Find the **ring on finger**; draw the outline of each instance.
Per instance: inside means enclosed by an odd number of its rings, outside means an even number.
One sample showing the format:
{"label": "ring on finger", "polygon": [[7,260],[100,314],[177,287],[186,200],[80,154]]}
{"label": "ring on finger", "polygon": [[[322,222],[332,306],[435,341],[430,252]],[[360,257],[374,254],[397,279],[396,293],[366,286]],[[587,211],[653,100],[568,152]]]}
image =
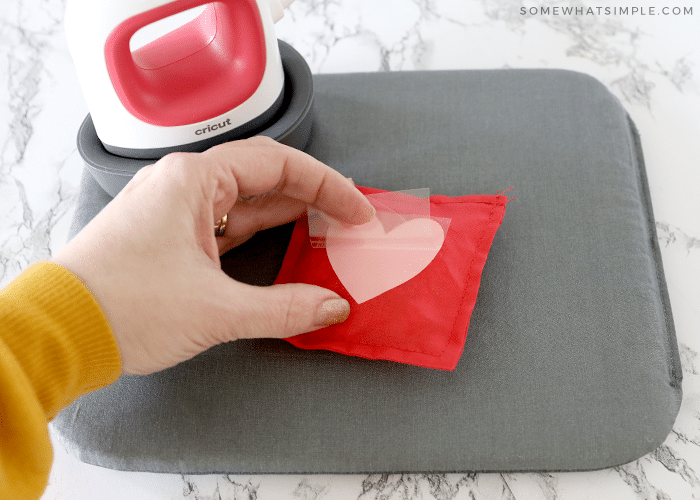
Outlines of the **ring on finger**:
{"label": "ring on finger", "polygon": [[215,236],[219,237],[225,235],[226,228],[227,222],[227,214],[226,214],[216,223],[214,228]]}

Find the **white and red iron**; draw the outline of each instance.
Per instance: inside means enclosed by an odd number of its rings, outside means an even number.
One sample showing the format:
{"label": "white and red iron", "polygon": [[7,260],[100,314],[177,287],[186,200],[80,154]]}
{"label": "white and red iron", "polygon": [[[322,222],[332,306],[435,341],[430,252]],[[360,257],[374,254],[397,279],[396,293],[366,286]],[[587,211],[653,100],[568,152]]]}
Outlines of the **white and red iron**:
{"label": "white and red iron", "polygon": [[[97,135],[108,153],[129,158],[158,158],[171,151],[197,151],[221,135],[235,136],[236,131],[255,130],[275,115],[282,104],[285,84],[285,75],[273,24],[283,17],[283,11],[293,0],[112,0],[68,0],[65,21],[68,44]],[[193,20],[132,51],[132,37],[140,30],[157,22],[198,8],[202,11]]]}

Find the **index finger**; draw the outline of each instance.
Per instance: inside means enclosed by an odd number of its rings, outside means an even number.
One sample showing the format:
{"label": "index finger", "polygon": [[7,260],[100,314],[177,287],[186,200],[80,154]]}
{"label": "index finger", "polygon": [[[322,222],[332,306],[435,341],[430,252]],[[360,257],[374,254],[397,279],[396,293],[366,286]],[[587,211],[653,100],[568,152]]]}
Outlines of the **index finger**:
{"label": "index finger", "polygon": [[284,195],[313,205],[324,212],[347,223],[360,224],[370,221],[374,214],[374,209],[365,196],[349,181],[337,171],[299,150],[280,144],[269,138],[257,137],[251,139],[223,144],[210,149],[205,153],[220,166],[231,171],[236,181],[239,195],[248,196],[259,195],[274,190]]}

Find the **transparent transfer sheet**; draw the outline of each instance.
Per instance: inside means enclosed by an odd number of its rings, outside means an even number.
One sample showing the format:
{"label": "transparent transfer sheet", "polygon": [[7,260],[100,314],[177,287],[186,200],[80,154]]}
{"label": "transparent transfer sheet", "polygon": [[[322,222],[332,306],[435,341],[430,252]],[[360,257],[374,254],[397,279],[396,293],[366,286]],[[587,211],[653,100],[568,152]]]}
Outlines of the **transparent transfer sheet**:
{"label": "transparent transfer sheet", "polygon": [[451,219],[431,217],[430,210],[429,187],[402,191],[377,193],[366,195],[376,212],[376,216],[368,223],[357,226],[345,224],[310,206],[308,210],[309,236],[312,248],[320,249],[325,248],[332,267],[339,279],[356,302],[361,303],[374,298],[414,278],[430,264],[440,250],[445,240]]}
{"label": "transparent transfer sheet", "polygon": [[[416,219],[431,219],[437,222],[445,237],[450,223],[449,219],[431,218],[430,209],[430,188],[420,188],[406,190],[365,195],[377,212],[375,218],[381,225],[385,233],[389,233],[396,228],[406,222]],[[351,227],[309,205],[307,212],[309,227],[309,235],[312,248],[326,248],[327,242],[326,238],[330,229],[335,229],[331,233],[336,239],[351,240],[357,240],[361,238],[366,247],[385,247],[385,239],[380,235],[372,237],[359,231],[350,231]],[[439,239],[439,233],[431,231],[437,226],[427,225],[423,228],[416,226],[415,230],[406,233],[400,239],[407,249],[415,247],[433,247]]]}

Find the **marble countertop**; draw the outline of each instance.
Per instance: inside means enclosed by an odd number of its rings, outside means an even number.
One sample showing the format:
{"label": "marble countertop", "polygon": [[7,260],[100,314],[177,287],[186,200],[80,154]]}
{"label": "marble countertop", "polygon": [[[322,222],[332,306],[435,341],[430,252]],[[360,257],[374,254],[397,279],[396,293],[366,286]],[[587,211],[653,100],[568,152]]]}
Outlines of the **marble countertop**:
{"label": "marble countertop", "polygon": [[[658,450],[629,464],[602,471],[578,473],[534,473],[259,476],[208,475],[196,476],[118,472],[79,463],[56,444],[54,466],[44,499],[185,499],[189,500],[230,499],[450,499],[700,499],[700,213],[700,95],[700,6],[689,0],[582,1],[570,0],[297,0],[277,26],[277,35],[303,53],[314,73],[500,68],[563,68],[588,73],[606,84],[625,106],[640,130],[683,366],[684,400],[673,431]],[[0,285],[4,285],[30,263],[47,258],[66,241],[83,164],[75,145],[76,132],[87,111],[62,32],[65,0],[4,0],[0,5],[0,229]]]}

